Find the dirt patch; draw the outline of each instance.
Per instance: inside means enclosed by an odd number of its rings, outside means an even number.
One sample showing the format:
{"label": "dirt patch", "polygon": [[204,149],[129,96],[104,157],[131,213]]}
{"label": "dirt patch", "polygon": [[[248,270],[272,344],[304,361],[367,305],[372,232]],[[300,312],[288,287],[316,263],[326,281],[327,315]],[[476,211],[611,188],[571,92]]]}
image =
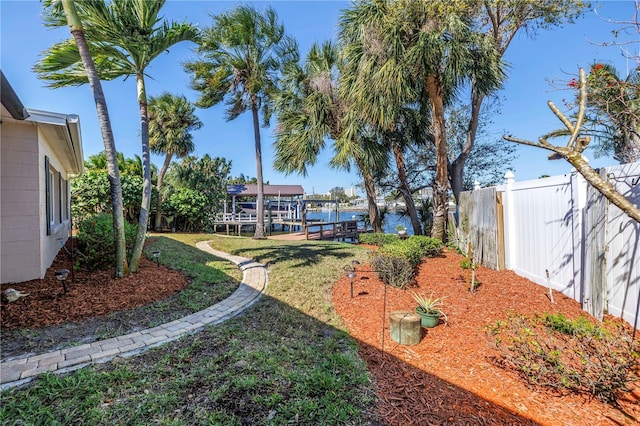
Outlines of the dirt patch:
{"label": "dirt patch", "polygon": [[[474,293],[469,291],[466,273],[460,266],[462,255],[447,250],[442,257],[427,259],[419,268],[414,288],[402,290],[383,286],[374,273],[362,271],[370,269],[369,265],[359,265],[354,285],[354,299],[350,295],[350,283],[346,277],[334,286],[332,298],[334,307],[345,322],[351,335],[361,342],[361,354],[367,362],[379,389],[380,402],[377,409],[388,425],[429,424],[520,424],[569,425],[584,425],[587,418],[591,425],[638,424],[640,417],[640,387],[626,395],[619,409],[595,400],[573,395],[559,395],[543,389],[529,387],[513,373],[497,367],[493,359],[500,354],[486,332],[486,326],[515,313],[530,315],[548,313],[562,313],[572,319],[586,314],[578,303],[554,290],[552,305],[547,289],[509,271],[494,271],[480,266],[475,277],[481,283]],[[420,292],[444,298],[447,323],[428,330],[419,345],[401,346],[390,339],[388,314],[395,310],[413,310],[416,305],[411,292]],[[498,411],[478,403],[478,398],[505,408]],[[386,307],[383,321],[383,306],[386,298]]]}

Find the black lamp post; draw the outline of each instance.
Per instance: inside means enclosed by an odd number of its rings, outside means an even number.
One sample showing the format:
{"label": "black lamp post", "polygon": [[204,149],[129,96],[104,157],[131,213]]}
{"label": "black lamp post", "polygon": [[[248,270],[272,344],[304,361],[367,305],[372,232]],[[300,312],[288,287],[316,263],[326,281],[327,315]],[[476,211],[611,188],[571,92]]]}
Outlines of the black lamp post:
{"label": "black lamp post", "polygon": [[64,293],[66,294],[67,292],[66,284],[66,280],[70,271],[67,269],[59,269],[61,270],[56,270],[54,274],[57,280],[61,281],[63,286]]}
{"label": "black lamp post", "polygon": [[158,269],[159,267],[159,262],[160,250],[154,250],[152,253],[153,256],[156,262]]}

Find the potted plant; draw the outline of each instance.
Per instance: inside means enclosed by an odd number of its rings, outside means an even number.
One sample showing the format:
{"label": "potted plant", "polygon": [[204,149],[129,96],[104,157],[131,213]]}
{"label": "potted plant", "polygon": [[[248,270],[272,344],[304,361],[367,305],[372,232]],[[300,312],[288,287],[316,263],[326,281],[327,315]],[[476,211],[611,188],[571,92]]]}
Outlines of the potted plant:
{"label": "potted plant", "polygon": [[404,225],[400,224],[399,223],[396,227],[396,230],[399,236],[401,237],[406,236],[407,230],[407,229]]}
{"label": "potted plant", "polygon": [[445,297],[435,298],[432,295],[428,297],[422,294],[413,293],[414,298],[419,305],[415,308],[416,312],[421,318],[421,324],[423,327],[430,328],[435,327],[438,323],[440,318],[443,317],[446,322],[446,315],[441,308],[444,304],[443,301]]}

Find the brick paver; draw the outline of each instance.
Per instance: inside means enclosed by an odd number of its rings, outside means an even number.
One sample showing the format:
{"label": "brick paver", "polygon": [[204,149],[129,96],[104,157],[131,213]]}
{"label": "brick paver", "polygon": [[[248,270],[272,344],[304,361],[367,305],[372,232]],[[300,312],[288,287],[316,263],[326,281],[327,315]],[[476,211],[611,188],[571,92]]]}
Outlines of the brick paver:
{"label": "brick paver", "polygon": [[252,260],[212,249],[207,242],[200,242],[195,245],[201,250],[234,263],[243,271],[243,279],[237,290],[229,298],[201,311],[163,325],[121,336],[48,353],[0,362],[0,390],[6,389],[24,384],[46,371],[67,372],[81,368],[95,362],[106,362],[117,356],[124,357],[135,355],[145,350],[171,341],[185,335],[195,333],[208,324],[218,324],[242,312],[262,295],[268,283],[268,276],[265,266]]}

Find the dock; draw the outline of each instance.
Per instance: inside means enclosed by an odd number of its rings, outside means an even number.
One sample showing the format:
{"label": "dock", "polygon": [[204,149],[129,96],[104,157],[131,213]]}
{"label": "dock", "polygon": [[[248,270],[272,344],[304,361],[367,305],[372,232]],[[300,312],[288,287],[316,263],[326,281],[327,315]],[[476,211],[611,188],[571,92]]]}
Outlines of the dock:
{"label": "dock", "polygon": [[[267,235],[271,236],[273,231],[279,226],[284,233],[274,237],[274,239],[309,240],[336,240],[356,242],[360,233],[368,232],[366,229],[359,229],[355,220],[337,221],[333,222],[317,221],[305,221],[283,217],[265,217],[265,231]],[[257,215],[235,215],[228,216],[214,222],[214,232],[222,226],[227,235],[241,235],[243,229],[255,230],[257,223]],[[290,238],[279,237],[287,234],[287,229]]]}

